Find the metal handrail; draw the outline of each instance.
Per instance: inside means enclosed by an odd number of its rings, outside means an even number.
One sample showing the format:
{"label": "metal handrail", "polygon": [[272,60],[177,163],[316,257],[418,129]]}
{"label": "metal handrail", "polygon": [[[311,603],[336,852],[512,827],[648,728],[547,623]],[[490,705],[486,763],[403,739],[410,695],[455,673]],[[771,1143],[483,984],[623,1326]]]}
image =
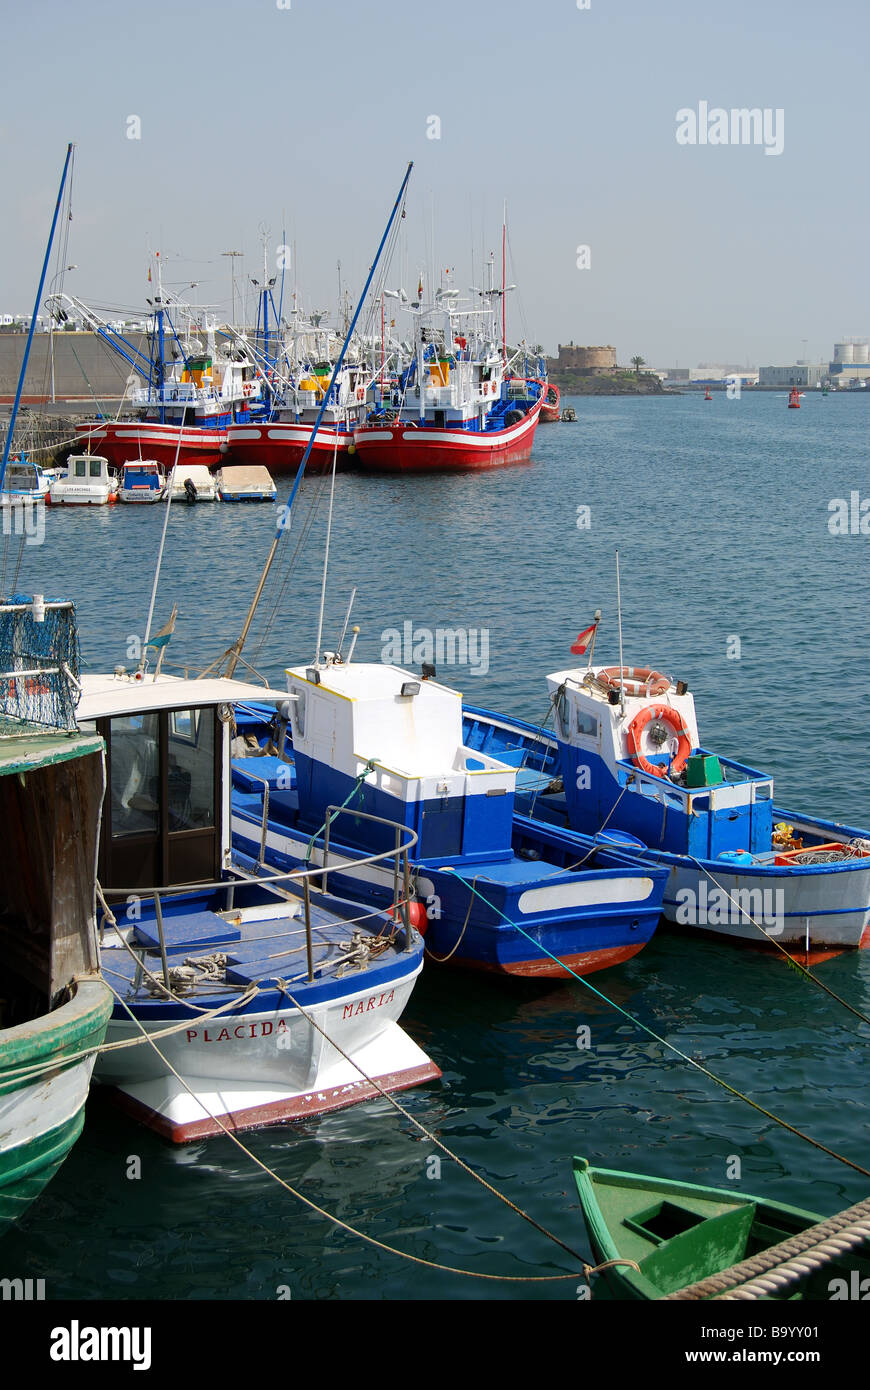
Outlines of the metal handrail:
{"label": "metal handrail", "polygon": [[[252,881],[259,885],[269,885],[281,882],[302,882],[308,974],[309,983],[314,980],[313,951],[310,912],[310,879],[320,876],[322,892],[326,892],[328,841],[328,828],[332,811],[336,815],[344,811],[357,817],[394,827],[396,832],[395,848],[354,860],[354,865],[369,865],[392,857],[394,862],[393,920],[396,921],[399,907],[405,932],[405,949],[410,951],[412,943],[408,905],[410,882],[408,853],[418,841],[417,833],[396,821],[343,807],[328,806],[325,811],[327,815],[323,865],[314,869],[285,871],[276,875],[259,876]],[[213,882],[181,885],[131,888],[100,888],[103,898],[116,897],[153,898],[165,989],[170,992],[169,969],[163,921],[163,898],[181,897],[193,892],[226,890],[230,907],[239,878],[231,878]],[[403,862],[404,898],[398,901],[398,878],[400,856]],[[403,830],[410,838],[402,845],[399,841]],[[265,839],[266,819],[264,814],[262,844]]]}

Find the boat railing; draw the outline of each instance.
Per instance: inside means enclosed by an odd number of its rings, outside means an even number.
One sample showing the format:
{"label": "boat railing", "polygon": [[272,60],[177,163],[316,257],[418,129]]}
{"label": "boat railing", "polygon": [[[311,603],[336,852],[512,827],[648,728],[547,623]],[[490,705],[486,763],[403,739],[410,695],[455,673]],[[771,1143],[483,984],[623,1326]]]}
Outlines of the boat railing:
{"label": "boat railing", "polygon": [[[170,976],[163,914],[165,900],[188,896],[193,893],[227,892],[227,911],[233,910],[235,889],[248,881],[281,892],[282,885],[301,884],[305,927],[308,981],[314,981],[313,946],[311,919],[311,880],[320,879],[317,890],[325,895],[328,874],[329,828],[331,822],[341,812],[379,823],[395,829],[395,846],[354,860],[337,859],[332,867],[334,872],[351,861],[355,867],[378,864],[389,859],[393,859],[393,903],[390,915],[395,923],[401,921],[405,934],[405,950],[409,951],[413,944],[409,910],[410,888],[409,852],[419,840],[417,833],[401,823],[348,808],[327,807],[322,865],[306,869],[298,869],[265,875],[259,873],[251,879],[239,875],[210,882],[151,886],[99,888],[99,895],[107,906],[109,899],[153,900],[164,987],[171,994]],[[261,856],[266,845],[264,835],[261,839]],[[258,868],[262,867],[262,857],[258,862]]]}

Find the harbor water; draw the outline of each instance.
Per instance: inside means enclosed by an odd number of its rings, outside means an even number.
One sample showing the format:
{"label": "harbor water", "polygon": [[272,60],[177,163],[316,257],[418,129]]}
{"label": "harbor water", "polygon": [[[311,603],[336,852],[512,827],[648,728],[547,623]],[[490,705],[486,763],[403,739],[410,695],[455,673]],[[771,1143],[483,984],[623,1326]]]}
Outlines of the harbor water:
{"label": "harbor water", "polygon": [[[870,398],[808,392],[795,412],[779,394],[573,399],[577,423],[539,426],[531,463],[476,475],[376,476],[348,473],[337,477],[323,647],[334,648],[355,585],[356,660],[418,659],[430,643],[440,678],[476,703],[542,723],[547,713],[546,674],[573,664],[570,643],[603,610],[595,660],[619,661],[614,550],[620,550],[625,661],[685,679],[694,694],[703,745],[775,774],[777,802],[857,825],[870,825],[867,577],[870,534],[861,534]],[[750,1108],[635,1025],[634,1019],[778,1116],[864,1167],[869,1144],[864,1077],[870,1028],[775,956],[663,931],[629,963],[579,981],[541,983],[426,967],[402,1023],[443,1070],[443,1080],[396,1097],[409,1115],[580,1254],[590,1253],[571,1176],[572,1153],[601,1165],[744,1190],[828,1215],[867,1196],[868,1179]],[[1,1245],[0,1274],[45,1280],[47,1299],[577,1299],[581,1266],[465,1174],[386,1099],[244,1137],[247,1147],[308,1199],[373,1238],[430,1262],[517,1279],[497,1283],[412,1264],[364,1242],[302,1205],[225,1138],[172,1148],[92,1093],[84,1135],[42,1198]],[[6,588],[20,559],[16,590],[77,601],[85,670],[133,666],[144,630],[164,508],[118,506],[46,511],[44,544],[9,545]],[[202,668],[236,638],[275,529],[271,506],[172,504],[153,628],[180,607],[165,669]],[[308,479],[244,655],[263,676],[283,685],[283,667],[314,658],[329,480]],[[870,1011],[870,952],[841,955],[816,967],[824,982],[864,1012]],[[523,1281],[565,1273],[560,1282]]]}

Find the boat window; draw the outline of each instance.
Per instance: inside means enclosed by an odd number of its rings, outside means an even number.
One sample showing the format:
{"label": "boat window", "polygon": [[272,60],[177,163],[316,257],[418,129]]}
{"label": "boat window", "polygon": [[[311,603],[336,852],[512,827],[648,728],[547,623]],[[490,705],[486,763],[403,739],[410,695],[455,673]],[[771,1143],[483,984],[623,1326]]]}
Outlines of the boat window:
{"label": "boat window", "polygon": [[101,477],[101,463],[95,460],[91,460],[90,465],[90,477],[98,479]]}
{"label": "boat window", "polygon": [[170,715],[168,746],[168,765],[169,830],[198,829],[215,825],[214,786],[215,720],[197,710],[175,710]]}
{"label": "boat window", "polygon": [[75,476],[78,478],[82,478],[86,477],[86,464],[85,460],[77,460],[75,464]]}
{"label": "boat window", "polygon": [[596,716],[579,708],[577,710],[577,732],[583,736],[593,738],[597,737],[599,728],[599,722]]}
{"label": "boat window", "polygon": [[111,721],[111,823],[113,839],[156,831],[158,824],[160,788],[159,775],[158,714],[154,712],[142,716],[118,717]]}

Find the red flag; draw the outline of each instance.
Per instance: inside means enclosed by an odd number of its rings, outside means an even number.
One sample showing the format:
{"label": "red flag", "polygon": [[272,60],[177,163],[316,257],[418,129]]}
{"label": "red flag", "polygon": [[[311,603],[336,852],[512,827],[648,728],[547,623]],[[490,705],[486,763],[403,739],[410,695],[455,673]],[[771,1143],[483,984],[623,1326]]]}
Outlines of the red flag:
{"label": "red flag", "polygon": [[597,626],[597,622],[593,622],[593,624],[578,634],[576,641],[571,645],[570,650],[572,654],[579,655],[585,654],[589,643],[589,638],[595,633]]}

